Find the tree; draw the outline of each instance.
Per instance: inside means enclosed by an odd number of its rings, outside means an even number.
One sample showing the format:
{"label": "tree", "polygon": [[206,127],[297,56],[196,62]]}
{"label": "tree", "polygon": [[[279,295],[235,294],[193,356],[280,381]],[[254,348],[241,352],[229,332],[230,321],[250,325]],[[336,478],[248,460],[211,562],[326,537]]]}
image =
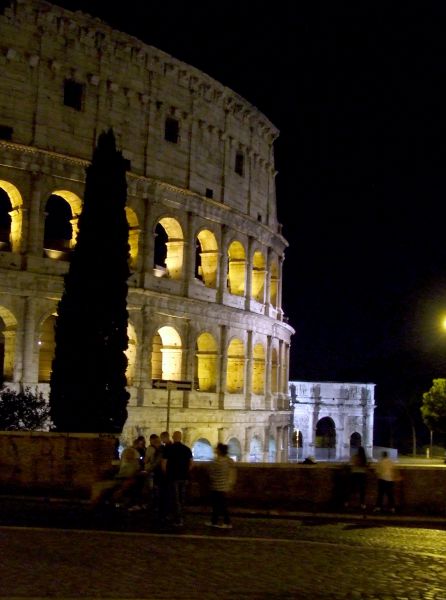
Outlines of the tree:
{"label": "tree", "polygon": [[5,388],[0,391],[0,430],[48,430],[51,425],[49,404],[41,392],[35,394],[31,392],[30,388],[26,388],[22,391],[18,392],[9,388]]}
{"label": "tree", "polygon": [[439,379],[433,379],[433,384],[429,391],[423,394],[423,400],[421,408],[421,412],[424,422],[430,431],[437,431],[442,433],[446,433],[446,379]]}
{"label": "tree", "polygon": [[51,416],[58,431],[79,432],[101,432],[120,433],[127,417],[128,393],[126,389],[126,375],[127,359],[125,352],[128,344],[127,327],[128,323],[127,300],[129,269],[128,223],[125,212],[127,193],[126,172],[128,163],[117,150],[113,131],[101,133],[91,163],[87,169],[83,208],[79,220],[77,243],[73,250],[69,270],[65,277],[63,294],[59,303],[55,331],[55,350],[50,385]]}

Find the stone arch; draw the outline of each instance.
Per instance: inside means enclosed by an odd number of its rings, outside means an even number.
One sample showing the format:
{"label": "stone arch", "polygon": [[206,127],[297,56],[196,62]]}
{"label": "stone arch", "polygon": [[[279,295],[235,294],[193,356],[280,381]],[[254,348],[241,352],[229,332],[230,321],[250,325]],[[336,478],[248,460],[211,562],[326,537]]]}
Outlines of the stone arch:
{"label": "stone arch", "polygon": [[195,379],[197,383],[199,391],[215,392],[217,379],[217,343],[213,335],[207,332],[204,332],[198,336],[196,343]]}
{"label": "stone arch", "polygon": [[228,252],[228,287],[231,294],[242,296],[245,296],[246,266],[246,255],[244,247],[240,241],[235,240],[229,245]]}
{"label": "stone arch", "polygon": [[254,435],[251,439],[249,449],[249,462],[260,462],[263,460],[262,441],[258,435]]}
{"label": "stone arch", "polygon": [[217,284],[218,257],[218,246],[216,238],[213,232],[204,228],[197,235],[196,240],[195,273],[195,277],[203,281],[206,287],[215,288]]}
{"label": "stone arch", "polygon": [[50,258],[61,260],[67,260],[71,249],[73,228],[72,227],[72,213],[70,205],[65,199],[58,195],[52,194],[48,199],[45,206],[45,215],[44,238],[43,246],[44,248],[44,255]]}
{"label": "stone arch", "polygon": [[241,445],[239,441],[236,437],[233,437],[229,439],[228,444],[228,455],[234,460],[238,462],[241,461],[242,457],[242,452]]}
{"label": "stone arch", "polygon": [[152,379],[159,379],[177,381],[182,379],[182,354],[183,352],[181,339],[176,329],[170,326],[164,326],[159,328],[153,337],[152,344]]}
{"label": "stone arch", "polygon": [[136,214],[134,210],[126,205],[125,210],[126,216],[129,228],[129,237],[128,241],[129,245],[130,261],[130,266],[133,271],[136,266],[137,262],[139,245],[140,229],[138,219]]}
{"label": "stone arch", "polygon": [[254,394],[264,394],[265,372],[265,352],[263,344],[258,343],[253,346],[253,357],[252,380],[252,390]]}
{"label": "stone arch", "polygon": [[162,217],[157,223],[155,229],[155,240],[154,263],[155,275],[168,277],[172,279],[180,279],[182,275],[184,255],[184,238],[182,229],[180,224],[175,218],[169,217]]}
{"label": "stone arch", "polygon": [[[0,179],[0,191],[1,189],[6,196],[3,196],[4,206],[4,210],[8,212],[8,215],[4,214],[5,224],[9,230],[9,232],[5,231],[3,236],[0,241],[6,241],[7,245],[2,249],[6,250],[10,250],[13,252],[19,252],[20,250],[22,232],[23,218],[23,202],[22,197],[18,189],[11,183]],[[6,240],[2,238],[7,236]]]}
{"label": "stone arch", "polygon": [[135,328],[132,323],[128,322],[127,332],[128,338],[128,346],[125,352],[127,359],[127,366],[126,373],[127,385],[132,385],[135,373],[135,366],[137,347],[137,340]]}
{"label": "stone arch", "polygon": [[14,368],[17,324],[17,320],[11,311],[0,305],[0,380],[12,381]]}
{"label": "stone arch", "polygon": [[200,438],[194,442],[192,446],[192,452],[194,461],[211,461],[214,457],[214,452],[211,443],[205,438]]}
{"label": "stone arch", "polygon": [[227,356],[226,392],[231,393],[243,393],[244,387],[245,354],[245,352],[243,341],[237,338],[233,338],[228,345]]}
{"label": "stone arch", "polygon": [[353,432],[350,437],[350,449],[355,449],[359,448],[362,444],[362,438],[361,434],[357,432]]}
{"label": "stone arch", "polygon": [[55,331],[56,315],[51,313],[40,325],[38,342],[39,356],[38,379],[39,382],[48,383],[50,380],[55,349]]}
{"label": "stone arch", "polygon": [[71,211],[71,218],[72,234],[70,248],[74,248],[76,244],[78,232],[78,222],[82,209],[82,201],[80,197],[73,192],[66,190],[59,190],[53,191],[51,195],[59,196],[60,197],[67,202],[70,207]]}
{"label": "stone arch", "polygon": [[336,455],[336,428],[334,420],[330,417],[327,416],[322,418],[317,422],[315,443],[316,447],[316,458],[323,459],[333,459]]}
{"label": "stone arch", "polygon": [[263,304],[265,300],[265,284],[266,276],[265,259],[264,255],[261,251],[257,250],[253,253],[252,269],[251,296],[253,299]]}
{"label": "stone arch", "polygon": [[270,281],[270,296],[269,301],[271,305],[275,308],[277,308],[278,295],[279,273],[278,266],[278,262],[275,258],[271,261],[270,270],[271,274]]}

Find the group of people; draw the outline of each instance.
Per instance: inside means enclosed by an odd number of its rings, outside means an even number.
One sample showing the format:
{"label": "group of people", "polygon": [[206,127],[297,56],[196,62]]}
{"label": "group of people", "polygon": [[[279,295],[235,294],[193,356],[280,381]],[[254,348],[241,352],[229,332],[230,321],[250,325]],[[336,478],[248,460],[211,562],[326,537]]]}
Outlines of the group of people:
{"label": "group of people", "polygon": [[[391,513],[395,512],[395,507],[394,488],[397,475],[394,461],[389,456],[387,451],[383,451],[381,456],[376,464],[375,469],[378,484],[376,504],[374,508],[374,512],[380,512],[384,507],[386,501],[386,507]],[[348,507],[350,503],[355,497],[359,497],[359,501],[361,509],[365,510],[366,506],[365,502],[366,494],[367,475],[369,468],[368,462],[364,448],[360,446],[352,457],[349,467],[349,483],[344,506]]]}
{"label": "group of people", "polygon": [[[111,503],[116,507],[134,511],[149,508],[154,520],[161,524],[170,524],[180,528],[184,523],[184,510],[187,486],[193,464],[193,457],[191,449],[183,443],[181,430],[173,432],[171,440],[169,432],[165,431],[159,435],[155,433],[150,434],[148,447],[145,437],[141,435],[134,440],[131,446],[124,448],[120,456],[119,468],[113,479],[92,495],[92,507],[97,506],[105,502]],[[227,494],[235,482],[235,466],[233,461],[228,455],[228,446],[219,442],[216,448],[215,460],[209,465],[209,474],[212,510],[211,526],[229,528],[231,525],[227,503]]]}

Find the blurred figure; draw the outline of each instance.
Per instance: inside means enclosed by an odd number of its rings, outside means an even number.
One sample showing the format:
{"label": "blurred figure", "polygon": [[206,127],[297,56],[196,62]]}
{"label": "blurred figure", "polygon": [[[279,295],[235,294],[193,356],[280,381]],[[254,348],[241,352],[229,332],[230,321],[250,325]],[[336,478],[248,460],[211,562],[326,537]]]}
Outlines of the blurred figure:
{"label": "blurred figure", "polygon": [[162,462],[162,468],[166,476],[169,493],[169,507],[174,526],[183,526],[184,522],[184,509],[186,489],[193,460],[192,453],[189,447],[182,443],[182,431],[175,431],[172,437],[174,442],[164,448]]}
{"label": "blurred figure", "polygon": [[365,501],[368,463],[364,447],[359,446],[356,453],[352,457],[350,463],[350,472],[348,486],[348,493],[346,502],[343,504],[346,508],[354,495],[359,495],[359,501],[361,509],[365,510],[366,506]]}
{"label": "blurred figure", "polygon": [[[228,507],[227,495],[234,486],[236,479],[235,463],[228,455],[228,446],[220,442],[216,448],[216,456],[210,465],[209,469],[211,493],[212,512],[211,521],[206,523],[206,525],[216,527],[229,529],[232,528]],[[224,523],[220,525],[218,521],[221,516]]]}
{"label": "blurred figure", "polygon": [[389,456],[387,451],[383,451],[381,457],[376,466],[376,472],[378,480],[378,492],[376,505],[373,512],[378,512],[383,509],[384,497],[387,499],[387,506],[392,513],[395,512],[394,489],[394,485],[396,478],[396,473],[395,464]]}

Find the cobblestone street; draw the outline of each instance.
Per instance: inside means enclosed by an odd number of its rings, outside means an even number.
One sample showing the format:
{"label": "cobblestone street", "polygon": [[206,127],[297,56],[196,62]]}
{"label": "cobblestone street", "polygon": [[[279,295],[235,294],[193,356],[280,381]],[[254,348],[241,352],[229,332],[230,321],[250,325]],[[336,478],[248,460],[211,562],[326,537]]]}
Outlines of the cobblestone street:
{"label": "cobblestone street", "polygon": [[[412,527],[408,521],[404,526],[381,519],[352,518],[342,522],[336,519],[307,518],[279,519],[235,516],[233,530],[214,530],[205,526],[206,514],[190,514],[185,527],[178,533],[172,530],[159,533],[149,530],[147,515],[135,513],[115,516],[115,527],[87,516],[84,511],[75,512],[49,507],[39,515],[47,514],[47,527],[37,526],[39,511],[34,512],[35,521],[15,518],[21,525],[7,524],[3,514],[0,530],[0,598],[9,600],[51,598],[59,600],[97,598],[135,600],[139,598],[185,600],[198,598],[227,600],[268,598],[400,600],[409,599],[446,600],[446,524]],[[60,527],[63,517],[71,525]]]}

